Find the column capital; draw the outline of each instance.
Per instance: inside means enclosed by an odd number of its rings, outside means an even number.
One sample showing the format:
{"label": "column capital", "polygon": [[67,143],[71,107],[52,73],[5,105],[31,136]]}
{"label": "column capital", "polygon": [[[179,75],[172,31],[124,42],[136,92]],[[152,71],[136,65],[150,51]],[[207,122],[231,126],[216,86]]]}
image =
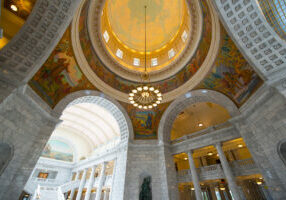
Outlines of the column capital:
{"label": "column capital", "polygon": [[194,153],[194,149],[191,149],[187,151],[187,154],[193,154]]}
{"label": "column capital", "polygon": [[218,143],[214,143],[213,146],[218,147],[222,147],[222,142],[216,142]]}

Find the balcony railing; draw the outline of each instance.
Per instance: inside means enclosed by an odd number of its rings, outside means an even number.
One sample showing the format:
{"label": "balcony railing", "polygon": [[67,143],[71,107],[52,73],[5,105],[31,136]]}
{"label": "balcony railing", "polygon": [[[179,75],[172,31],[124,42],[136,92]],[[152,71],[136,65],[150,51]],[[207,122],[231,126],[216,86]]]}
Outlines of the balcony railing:
{"label": "balcony railing", "polygon": [[[230,165],[236,177],[237,176],[255,174],[259,173],[259,171],[254,162],[250,157],[250,159],[240,160],[231,162]],[[220,164],[216,164],[214,165],[206,166],[198,168],[197,169],[198,176],[201,181],[208,180],[222,179],[225,178],[223,171],[223,170]],[[177,182],[191,182],[192,180],[191,172],[188,168],[187,170],[181,170],[177,172]]]}
{"label": "balcony railing", "polygon": [[241,174],[246,175],[254,174],[255,173],[259,173],[259,171],[253,159],[252,158],[248,158],[250,159],[239,160],[231,162],[230,164],[233,170],[235,175],[237,175],[237,176]]}
{"label": "balcony railing", "polygon": [[224,174],[222,168],[220,164],[216,164],[214,165],[207,166],[201,167],[200,167],[198,171],[200,180],[205,180],[216,179],[220,179],[224,178]]}
{"label": "balcony railing", "polygon": [[64,184],[60,186],[63,193],[64,193],[71,190],[71,189],[79,187],[80,181],[81,180],[77,180],[75,181],[71,181]]}
{"label": "balcony railing", "polygon": [[44,183],[53,183],[57,180],[55,179],[50,179],[46,178],[45,180],[45,178],[41,178],[33,177],[32,180],[33,182]]}
{"label": "balcony railing", "polygon": [[214,131],[229,127],[231,126],[231,123],[227,121],[227,122],[213,126],[207,128],[200,131],[194,132],[196,133],[191,133],[182,137],[176,139],[171,141],[171,144],[174,144],[179,143],[186,140],[197,137],[210,133]]}
{"label": "balcony railing", "polygon": [[106,177],[104,185],[106,186],[110,186],[111,188],[112,182],[112,175],[110,175],[106,176]]}

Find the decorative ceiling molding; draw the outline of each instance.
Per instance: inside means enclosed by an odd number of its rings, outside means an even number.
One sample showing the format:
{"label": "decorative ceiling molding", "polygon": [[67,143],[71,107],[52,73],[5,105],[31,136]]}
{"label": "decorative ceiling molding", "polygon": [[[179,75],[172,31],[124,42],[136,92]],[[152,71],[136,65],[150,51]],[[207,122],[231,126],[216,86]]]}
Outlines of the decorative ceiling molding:
{"label": "decorative ceiling molding", "polygon": [[286,55],[286,42],[279,37],[279,36],[267,22],[257,2],[252,0],[234,0],[230,1],[226,0],[215,0],[214,3],[220,16],[222,22],[238,47],[255,69],[258,74],[265,80],[269,80],[273,78],[281,78],[281,71],[285,75]]}
{"label": "decorative ceiling molding", "polygon": [[[118,62],[118,60],[113,58],[108,51],[106,47],[105,42],[102,36],[101,23],[101,16],[102,10],[105,4],[105,1],[101,1],[91,1],[88,12],[87,24],[90,40],[92,44],[94,50],[100,59],[104,64],[106,66],[117,75],[121,76],[125,79],[137,82],[141,82],[139,73],[140,74],[138,70],[133,70],[129,69]],[[149,73],[151,82],[160,81],[169,77],[175,74],[183,68],[189,61],[194,55],[197,49],[201,39],[203,26],[202,11],[199,1],[195,0],[189,0],[186,4],[188,8],[190,15],[190,31],[188,32],[189,38],[186,46],[180,54],[174,61],[158,70],[152,70],[152,67]]]}

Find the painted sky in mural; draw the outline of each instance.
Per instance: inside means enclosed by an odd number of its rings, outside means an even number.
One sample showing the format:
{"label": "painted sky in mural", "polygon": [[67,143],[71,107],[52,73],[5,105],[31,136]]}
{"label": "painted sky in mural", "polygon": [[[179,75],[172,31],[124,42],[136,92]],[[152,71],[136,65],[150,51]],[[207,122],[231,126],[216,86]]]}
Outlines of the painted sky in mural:
{"label": "painted sky in mural", "polygon": [[73,160],[73,151],[71,147],[65,143],[61,141],[57,140],[49,140],[42,153],[41,156],[48,158],[65,161],[70,162],[74,161]]}

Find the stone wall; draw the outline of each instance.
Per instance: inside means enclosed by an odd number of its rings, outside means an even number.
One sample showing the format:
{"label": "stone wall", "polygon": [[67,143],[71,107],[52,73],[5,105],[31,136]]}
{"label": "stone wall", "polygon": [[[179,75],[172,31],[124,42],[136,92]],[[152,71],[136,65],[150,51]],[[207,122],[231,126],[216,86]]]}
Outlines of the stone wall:
{"label": "stone wall", "polygon": [[[130,200],[139,199],[139,196],[143,179],[147,176],[151,176],[152,182],[151,181],[152,197],[153,200],[176,200],[179,195],[175,192],[172,193],[172,198],[170,195],[168,189],[167,177],[166,170],[176,176],[174,164],[169,158],[164,155],[164,146],[151,142],[148,144],[140,144],[138,143],[129,145],[127,161],[127,164],[124,200]],[[175,183],[174,190],[177,191],[177,184]],[[169,167],[171,169],[173,168],[174,171],[169,171]],[[169,157],[172,154],[168,154]],[[165,165],[167,160],[167,166]]]}
{"label": "stone wall", "polygon": [[237,118],[231,120],[236,126],[251,153],[256,164],[262,173],[271,194],[274,199],[285,199],[286,195],[285,191],[286,185],[286,167],[285,165],[279,156],[278,151],[278,146],[280,141],[285,140],[286,136],[286,102],[284,97],[275,90],[264,86],[241,110],[243,114]]}
{"label": "stone wall", "polygon": [[160,199],[165,199],[174,200],[179,199],[178,185],[177,182],[177,175],[174,162],[173,157],[170,146],[162,146],[160,149],[160,153],[159,157],[160,163],[160,168],[162,175],[162,184],[163,198]]}
{"label": "stone wall", "polygon": [[0,141],[8,144],[14,149],[13,156],[7,167],[1,175],[0,180],[1,185],[0,190],[0,199],[18,199],[26,183],[39,157],[41,152],[49,138],[55,126],[58,121],[52,117],[44,110],[31,98],[25,94],[25,88],[19,88],[6,98],[0,106]]}

